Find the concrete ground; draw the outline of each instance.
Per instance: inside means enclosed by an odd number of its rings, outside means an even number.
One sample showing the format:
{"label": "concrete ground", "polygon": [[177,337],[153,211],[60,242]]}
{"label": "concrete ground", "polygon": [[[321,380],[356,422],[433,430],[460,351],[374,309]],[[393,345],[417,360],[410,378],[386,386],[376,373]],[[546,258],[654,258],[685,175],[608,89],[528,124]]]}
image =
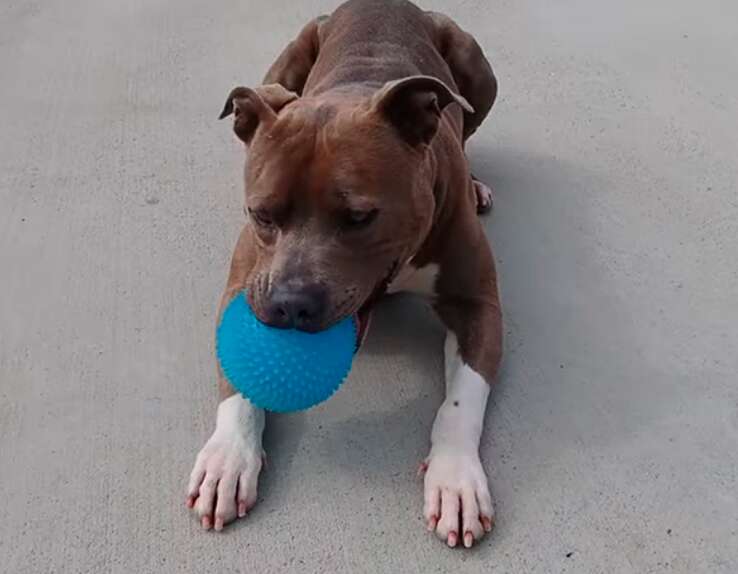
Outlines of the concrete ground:
{"label": "concrete ground", "polygon": [[308,18],[332,8],[333,2],[140,0],[128,2],[9,0],[0,5],[0,568],[9,573],[285,572],[730,573],[738,572],[738,218],[738,73],[737,4],[729,2],[483,0],[423,3],[456,17],[484,46],[500,78],[502,98],[469,148],[474,171],[497,189],[497,208],[485,222],[498,257],[507,323],[506,362],[490,408],[481,450],[497,503],[498,529],[473,551],[449,550],[423,530],[416,465],[426,452],[434,410],[441,400],[441,330],[424,305],[407,299],[388,300],[348,383],[332,401],[308,413],[272,418],[266,439],[272,465],[263,477],[258,510],[224,534],[204,533],[184,507],[184,486],[195,455],[212,429],[216,402],[212,337],[214,313],[241,218],[241,150],[227,123],[215,121],[226,94],[235,83],[255,84],[278,52]]}

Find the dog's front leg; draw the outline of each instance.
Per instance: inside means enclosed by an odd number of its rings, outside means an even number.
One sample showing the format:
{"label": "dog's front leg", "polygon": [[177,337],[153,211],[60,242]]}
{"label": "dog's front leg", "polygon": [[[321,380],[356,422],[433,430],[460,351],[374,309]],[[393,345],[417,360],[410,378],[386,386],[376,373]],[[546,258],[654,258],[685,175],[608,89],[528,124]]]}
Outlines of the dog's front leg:
{"label": "dog's front leg", "polygon": [[[218,407],[215,430],[198,455],[189,480],[186,503],[188,507],[194,509],[205,529],[221,530],[225,524],[244,516],[256,502],[258,479],[263,463],[262,435],[265,423],[265,413],[235,391],[218,368],[218,389],[221,402]],[[240,236],[232,260],[227,288],[221,300],[217,323],[228,303],[244,289],[246,278],[253,266],[254,258],[253,243],[249,227],[245,227]]]}
{"label": "dog's front leg", "polygon": [[[459,348],[459,339],[465,335],[458,336],[450,329],[446,337],[445,349],[446,377],[446,397],[437,414],[433,425],[430,452],[425,462],[425,495],[424,514],[428,527],[453,548],[461,539],[467,548],[493,528],[494,510],[486,476],[479,455],[479,446],[490,385],[476,365],[465,362],[467,354]],[[497,320],[490,315],[488,319],[493,321]]]}
{"label": "dog's front leg", "polygon": [[467,548],[492,529],[494,522],[494,510],[487,479],[479,455],[479,445],[490,386],[498,368],[502,345],[502,323],[491,255],[488,260],[491,267],[484,272],[485,292],[456,297],[444,292],[441,284],[437,309],[448,329],[445,344],[445,357],[446,397],[437,414],[432,428],[430,452],[423,466],[425,470],[425,495],[424,514],[428,527],[453,548],[461,541]]}

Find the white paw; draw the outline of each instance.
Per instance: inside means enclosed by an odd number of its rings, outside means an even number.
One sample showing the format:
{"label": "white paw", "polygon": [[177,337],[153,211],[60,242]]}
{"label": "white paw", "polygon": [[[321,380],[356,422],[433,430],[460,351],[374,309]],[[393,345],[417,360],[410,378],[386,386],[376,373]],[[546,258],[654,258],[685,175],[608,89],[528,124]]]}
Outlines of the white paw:
{"label": "white paw", "polygon": [[194,509],[200,519],[203,528],[221,530],[225,524],[244,516],[256,504],[258,479],[265,457],[260,443],[264,425],[264,411],[255,407],[240,395],[236,394],[222,401],[219,406],[215,431],[198,455],[190,477],[187,495],[187,506]]}
{"label": "white paw", "polygon": [[477,212],[481,214],[488,212],[493,207],[494,199],[492,188],[479,181],[475,180],[473,181],[476,198]]}
{"label": "white paw", "polygon": [[245,515],[256,504],[258,479],[263,462],[263,454],[250,447],[245,438],[236,432],[228,436],[219,436],[217,430],[199,453],[190,477],[187,495],[187,506],[194,509],[205,529],[214,527],[216,531],[222,530],[223,526]]}
{"label": "white paw", "polygon": [[487,480],[477,452],[462,453],[450,448],[434,448],[426,461],[420,468],[425,471],[424,489],[425,493],[424,516],[429,531],[435,531],[436,535],[451,547],[455,547],[461,539],[465,547],[469,548],[487,532],[491,531],[494,523],[494,509],[488,486]]}

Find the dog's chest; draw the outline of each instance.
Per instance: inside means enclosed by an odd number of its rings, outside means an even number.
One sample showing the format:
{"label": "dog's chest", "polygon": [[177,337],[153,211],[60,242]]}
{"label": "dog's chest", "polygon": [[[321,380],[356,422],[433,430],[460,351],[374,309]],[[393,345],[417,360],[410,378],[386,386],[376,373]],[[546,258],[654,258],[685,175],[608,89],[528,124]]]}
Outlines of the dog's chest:
{"label": "dog's chest", "polygon": [[414,266],[410,263],[406,263],[401,269],[395,278],[389,285],[387,291],[388,294],[403,292],[410,292],[429,297],[435,296],[436,292],[435,287],[439,269],[438,264],[429,264],[420,268]]}

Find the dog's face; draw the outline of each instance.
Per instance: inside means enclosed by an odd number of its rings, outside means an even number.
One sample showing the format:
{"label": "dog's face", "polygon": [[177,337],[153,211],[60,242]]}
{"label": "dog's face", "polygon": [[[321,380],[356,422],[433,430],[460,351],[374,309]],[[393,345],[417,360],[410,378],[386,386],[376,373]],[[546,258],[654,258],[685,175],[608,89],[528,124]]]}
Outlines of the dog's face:
{"label": "dog's face", "polygon": [[245,171],[246,209],[254,240],[255,264],[247,280],[247,291],[254,313],[266,324],[318,332],[352,313],[361,317],[374,293],[384,288],[394,271],[416,252],[431,226],[435,206],[431,180],[426,165],[427,146],[437,130],[442,107],[453,100],[463,103],[438,81],[427,78],[412,78],[388,85],[369,98],[301,98],[279,86],[264,86],[254,91],[239,87],[230,94],[222,116],[235,112],[234,131],[248,145],[248,159]]}

